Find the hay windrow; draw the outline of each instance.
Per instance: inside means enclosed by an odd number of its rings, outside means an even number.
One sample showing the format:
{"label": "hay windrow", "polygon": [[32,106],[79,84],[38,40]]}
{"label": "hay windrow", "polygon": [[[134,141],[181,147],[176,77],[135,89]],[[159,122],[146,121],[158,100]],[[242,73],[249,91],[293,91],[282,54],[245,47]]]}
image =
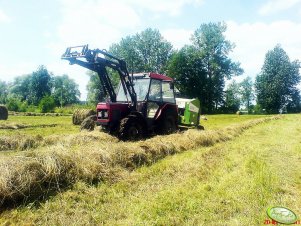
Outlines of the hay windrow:
{"label": "hay windrow", "polygon": [[245,130],[258,124],[281,118],[277,117],[264,118],[225,128],[218,131],[205,131],[189,130],[180,134],[174,134],[166,136],[158,136],[144,141],[136,142],[120,142],[108,135],[84,132],[79,135],[68,136],[67,140],[47,148],[22,153],[18,156],[4,156],[0,160],[0,207],[7,201],[16,201],[20,199],[45,196],[50,190],[54,190],[58,191],[62,188],[68,187],[78,180],[90,183],[109,180],[113,182],[119,180],[123,175],[136,168],[143,165],[149,165],[168,155],[174,154],[204,146],[211,146],[219,142],[224,142],[232,139],[238,136]]}
{"label": "hay windrow", "polygon": [[51,127],[55,127],[59,124],[46,124],[30,125],[22,124],[12,123],[9,123],[5,124],[0,124],[0,129],[4,129],[15,130],[29,128],[44,128]]}
{"label": "hay windrow", "polygon": [[57,135],[53,135],[45,137],[38,135],[33,136],[29,135],[20,134],[10,135],[4,135],[0,136],[0,151],[18,150],[21,151],[29,149],[47,146],[52,145],[63,145],[69,147],[79,145],[84,145],[90,142],[94,142],[98,141],[105,142],[118,142],[118,139],[105,133],[97,132],[99,131],[91,132],[83,131],[82,133],[63,136]]}

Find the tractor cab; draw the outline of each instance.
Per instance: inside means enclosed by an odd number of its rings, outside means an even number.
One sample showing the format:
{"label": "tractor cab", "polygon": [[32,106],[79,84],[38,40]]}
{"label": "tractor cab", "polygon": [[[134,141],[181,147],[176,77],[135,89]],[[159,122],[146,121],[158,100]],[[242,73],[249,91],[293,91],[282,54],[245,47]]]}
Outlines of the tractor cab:
{"label": "tractor cab", "polygon": [[[169,77],[162,75],[154,73],[141,73],[132,75],[132,79],[137,98],[137,102],[141,102],[149,100],[149,101],[175,103],[175,97],[173,87],[173,80]],[[117,99],[116,97],[117,102],[126,102],[130,99],[127,95],[127,93],[120,83],[117,94]]]}

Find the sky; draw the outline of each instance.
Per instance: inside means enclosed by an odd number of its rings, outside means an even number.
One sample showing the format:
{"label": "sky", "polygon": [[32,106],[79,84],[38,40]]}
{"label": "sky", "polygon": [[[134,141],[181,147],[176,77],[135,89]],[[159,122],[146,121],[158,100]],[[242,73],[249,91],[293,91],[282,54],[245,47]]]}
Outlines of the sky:
{"label": "sky", "polygon": [[240,82],[245,76],[250,76],[254,79],[260,71],[264,61],[265,54],[279,43],[292,60],[301,60],[301,0],[254,0],[250,1],[236,0],[219,1],[215,0],[117,0],[113,1],[103,0],[57,0],[47,1],[29,0],[25,1],[15,0],[0,0],[0,81],[12,81],[17,76],[28,74],[36,70],[39,65],[45,65],[49,71],[56,75],[66,74],[78,83],[81,93],[81,100],[85,100],[87,95],[86,86],[89,79],[86,69],[76,65],[69,65],[68,62],[60,59],[65,50],[69,46],[88,44],[90,48],[108,49],[110,45],[120,41],[122,37],[135,34],[149,27],[158,29],[166,40],[172,43],[175,49],[179,49],[186,44],[190,44],[191,34],[204,23],[225,21],[227,25],[226,38],[236,46],[230,56],[234,61],[240,62],[245,74],[236,78]]}

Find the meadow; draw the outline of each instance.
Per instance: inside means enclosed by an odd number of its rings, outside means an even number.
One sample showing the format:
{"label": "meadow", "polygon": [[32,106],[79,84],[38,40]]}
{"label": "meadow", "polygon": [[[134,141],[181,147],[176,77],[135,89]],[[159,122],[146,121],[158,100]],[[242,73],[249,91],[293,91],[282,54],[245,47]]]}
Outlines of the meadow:
{"label": "meadow", "polygon": [[[92,132],[79,132],[79,126],[73,126],[69,116],[52,117],[48,116],[11,116],[8,121],[0,121],[0,197],[1,203],[0,224],[57,225],[173,225],[262,225],[267,218],[266,208],[277,205],[285,206],[293,210],[300,216],[301,171],[301,114],[280,116],[209,115],[207,121],[202,121],[206,131],[189,130],[185,132],[166,136],[158,136],[139,142],[121,142],[114,138],[97,130]],[[32,145],[17,144],[9,146],[8,143],[13,140],[17,143],[23,137],[34,140]],[[5,144],[3,137],[7,138]]]}

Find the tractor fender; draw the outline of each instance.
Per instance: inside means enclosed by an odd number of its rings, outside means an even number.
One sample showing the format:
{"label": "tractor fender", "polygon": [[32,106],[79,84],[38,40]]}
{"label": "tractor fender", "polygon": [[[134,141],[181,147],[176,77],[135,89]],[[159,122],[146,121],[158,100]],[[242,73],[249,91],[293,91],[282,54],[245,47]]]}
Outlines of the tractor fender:
{"label": "tractor fender", "polygon": [[[166,103],[166,104],[163,105],[159,111],[155,119],[156,121],[160,121],[164,116],[165,118],[167,114],[170,115],[172,115],[172,118],[173,116],[176,123],[178,122],[178,110],[176,105]],[[177,124],[176,126],[178,126]]]}
{"label": "tractor fender", "polygon": [[160,116],[164,114],[164,112],[169,111],[174,111],[175,115],[175,119],[178,113],[177,105],[169,104],[170,103],[165,103],[159,110],[156,116],[155,115],[155,120],[159,119],[160,117]]}

